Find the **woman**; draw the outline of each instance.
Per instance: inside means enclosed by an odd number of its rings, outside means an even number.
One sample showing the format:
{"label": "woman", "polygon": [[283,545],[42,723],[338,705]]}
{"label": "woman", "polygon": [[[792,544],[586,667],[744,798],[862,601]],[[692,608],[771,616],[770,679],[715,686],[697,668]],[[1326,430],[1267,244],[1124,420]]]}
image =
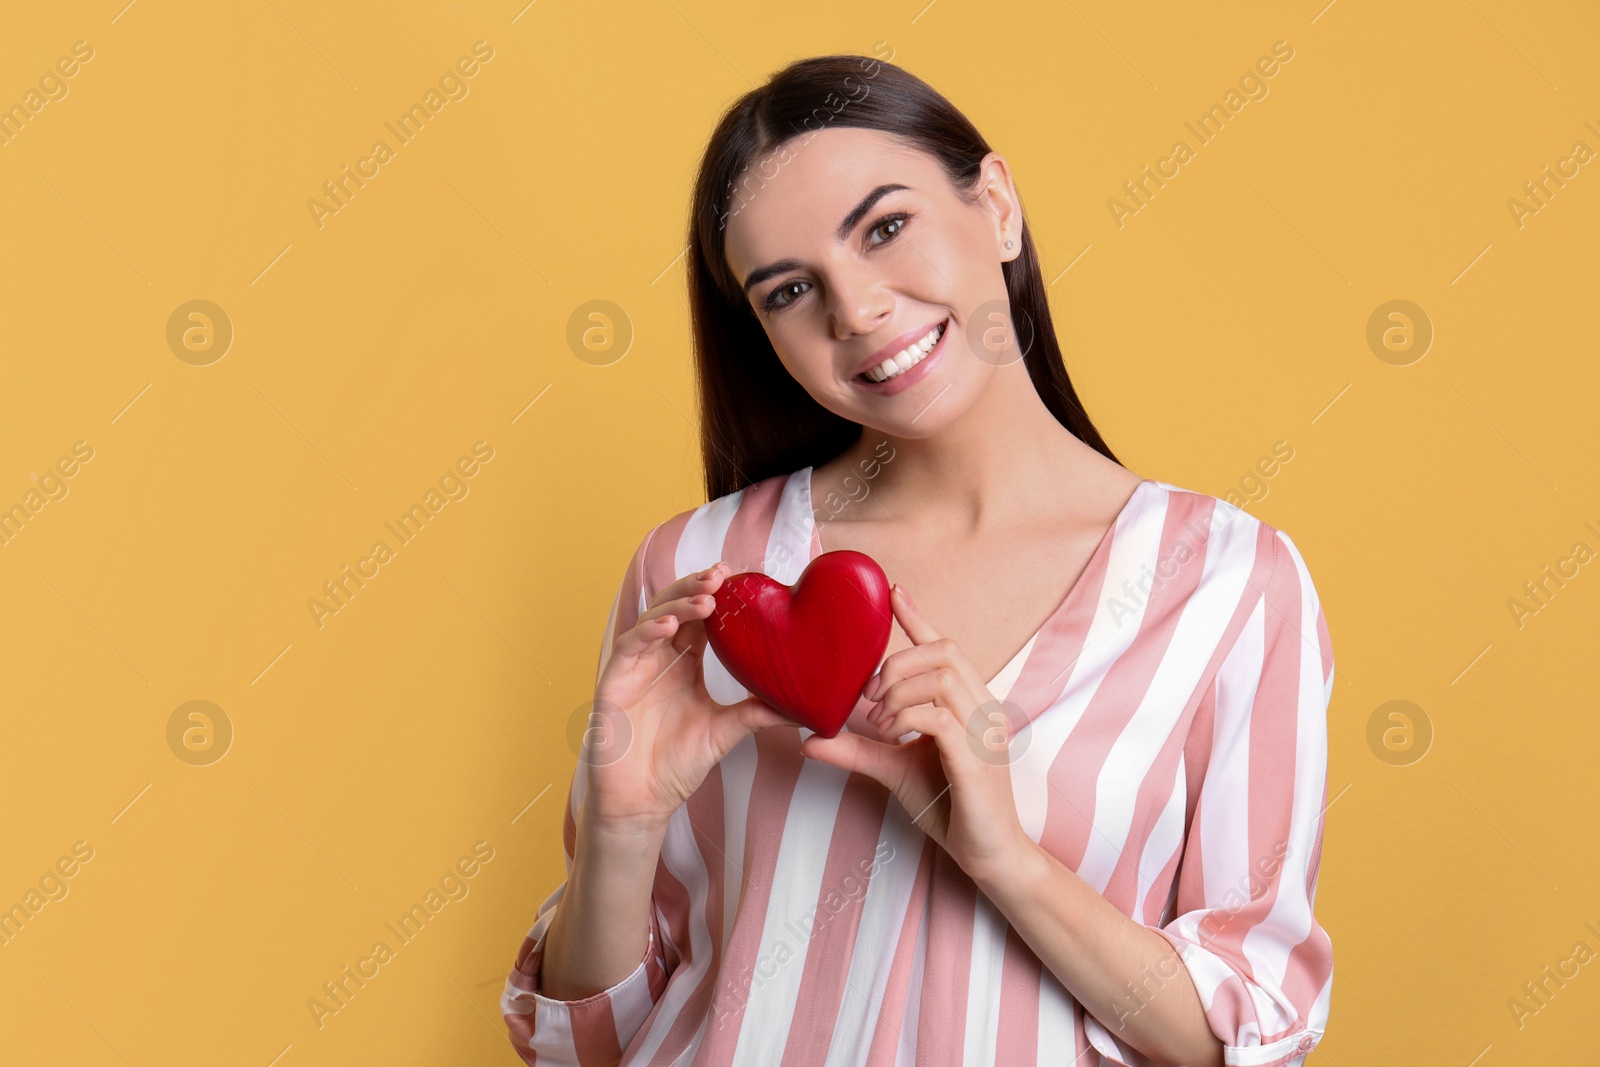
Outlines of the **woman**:
{"label": "woman", "polygon": [[[1129,473],[1114,457],[1079,405],[1054,337],[1037,259],[1008,164],[944,98],[903,70],[859,55],[798,61],[734,104],[714,133],[696,185],[689,262],[709,503],[662,522],[643,539],[624,578],[603,643],[592,722],[570,789],[564,833],[568,880],[546,899],[510,973],[501,1009],[522,1058],[542,1064],[1250,1064],[1300,1063],[1324,1032],[1331,988],[1331,943],[1312,915],[1326,795],[1326,721],[1333,657],[1320,599],[1290,537],[1217,499]],[[847,548],[869,553],[892,579],[897,634],[842,732],[825,740],[747,695],[705,646],[711,595],[731,572],[759,569],[789,584],[819,552]]]}

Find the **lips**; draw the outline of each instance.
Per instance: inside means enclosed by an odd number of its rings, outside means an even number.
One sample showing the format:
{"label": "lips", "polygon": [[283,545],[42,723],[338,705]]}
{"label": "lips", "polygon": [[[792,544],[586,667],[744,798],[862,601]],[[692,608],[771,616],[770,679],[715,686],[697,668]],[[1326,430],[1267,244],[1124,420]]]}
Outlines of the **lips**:
{"label": "lips", "polygon": [[[951,326],[951,320],[947,317],[906,333],[888,343],[860,366],[852,380],[871,385],[880,385],[886,383],[875,381],[868,376],[868,372],[893,358],[937,329],[941,331],[940,341],[921,357],[925,360],[941,345]],[[911,368],[900,373],[907,373]]]}

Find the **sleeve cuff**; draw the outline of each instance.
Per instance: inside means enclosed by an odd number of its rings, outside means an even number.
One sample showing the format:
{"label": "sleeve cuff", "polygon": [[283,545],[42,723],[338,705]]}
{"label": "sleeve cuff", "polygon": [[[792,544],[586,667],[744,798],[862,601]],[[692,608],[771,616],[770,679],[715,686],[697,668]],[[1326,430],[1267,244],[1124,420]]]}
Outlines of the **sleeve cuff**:
{"label": "sleeve cuff", "polygon": [[[1322,1037],[1323,1030],[1309,1029],[1291,1034],[1268,1045],[1223,1046],[1224,1063],[1229,1067],[1277,1067],[1301,1064]],[[1101,1022],[1085,1011],[1084,1016],[1085,1033],[1090,1043],[1108,1062],[1124,1067],[1151,1067],[1152,1061],[1130,1045],[1118,1040]]]}
{"label": "sleeve cuff", "polygon": [[545,935],[541,935],[531,951],[528,963],[528,970],[531,987],[528,991],[540,1008],[564,1011],[591,1005],[602,1000],[611,999],[621,1003],[634,999],[628,994],[637,992],[640,985],[644,985],[644,996],[649,1000],[648,991],[647,966],[655,950],[655,923],[652,915],[646,949],[635,970],[613,986],[589,996],[572,1000],[563,1000],[547,996],[541,992],[542,968]]}
{"label": "sleeve cuff", "polygon": [[[1225,959],[1171,927],[1152,927],[1172,944],[1195,985],[1211,1029],[1223,1046],[1223,1055],[1225,1067],[1280,1067],[1287,1064],[1300,1064],[1322,1038],[1323,1029],[1300,1025],[1267,1042],[1261,1041],[1260,1019],[1246,1014],[1248,1004],[1260,1013],[1259,992]],[[1290,1021],[1279,1005],[1280,1020]],[[1292,1020],[1303,1024],[1305,1019]]]}
{"label": "sleeve cuff", "polygon": [[556,999],[541,992],[544,940],[549,927],[548,921],[536,939],[528,938],[510,978],[500,1007],[514,1047],[525,1063],[553,1067],[583,1067],[617,1063],[654,1008],[666,982],[659,954],[657,921],[652,908],[646,949],[640,962],[631,973],[611,987],[591,995],[571,1000]]}
{"label": "sleeve cuff", "polygon": [[1307,1029],[1292,1034],[1266,1045],[1238,1046],[1224,1046],[1224,1062],[1231,1067],[1278,1067],[1285,1064],[1300,1064],[1321,1039],[1323,1030]]}

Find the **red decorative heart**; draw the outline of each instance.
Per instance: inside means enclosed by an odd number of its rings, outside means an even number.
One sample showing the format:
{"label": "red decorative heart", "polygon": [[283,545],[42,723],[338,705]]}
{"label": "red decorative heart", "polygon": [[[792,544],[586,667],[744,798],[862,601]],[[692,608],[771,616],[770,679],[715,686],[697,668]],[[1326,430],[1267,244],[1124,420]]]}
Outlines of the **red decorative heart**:
{"label": "red decorative heart", "polygon": [[741,572],[725,579],[715,594],[716,606],[705,624],[708,643],[733,678],[769,706],[823,737],[835,737],[861,697],[861,688],[877,668],[887,647],[891,626],[890,586],[882,569],[870,556],[849,549],[823,552],[809,563],[791,588],[760,572]]}

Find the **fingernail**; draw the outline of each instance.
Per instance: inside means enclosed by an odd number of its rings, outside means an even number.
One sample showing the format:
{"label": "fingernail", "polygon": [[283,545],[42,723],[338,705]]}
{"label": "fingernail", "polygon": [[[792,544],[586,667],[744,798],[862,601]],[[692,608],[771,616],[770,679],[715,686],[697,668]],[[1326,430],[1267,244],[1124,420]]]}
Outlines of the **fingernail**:
{"label": "fingernail", "polygon": [[703,594],[692,598],[694,603],[700,606],[705,606],[712,603],[714,598],[712,596]]}

